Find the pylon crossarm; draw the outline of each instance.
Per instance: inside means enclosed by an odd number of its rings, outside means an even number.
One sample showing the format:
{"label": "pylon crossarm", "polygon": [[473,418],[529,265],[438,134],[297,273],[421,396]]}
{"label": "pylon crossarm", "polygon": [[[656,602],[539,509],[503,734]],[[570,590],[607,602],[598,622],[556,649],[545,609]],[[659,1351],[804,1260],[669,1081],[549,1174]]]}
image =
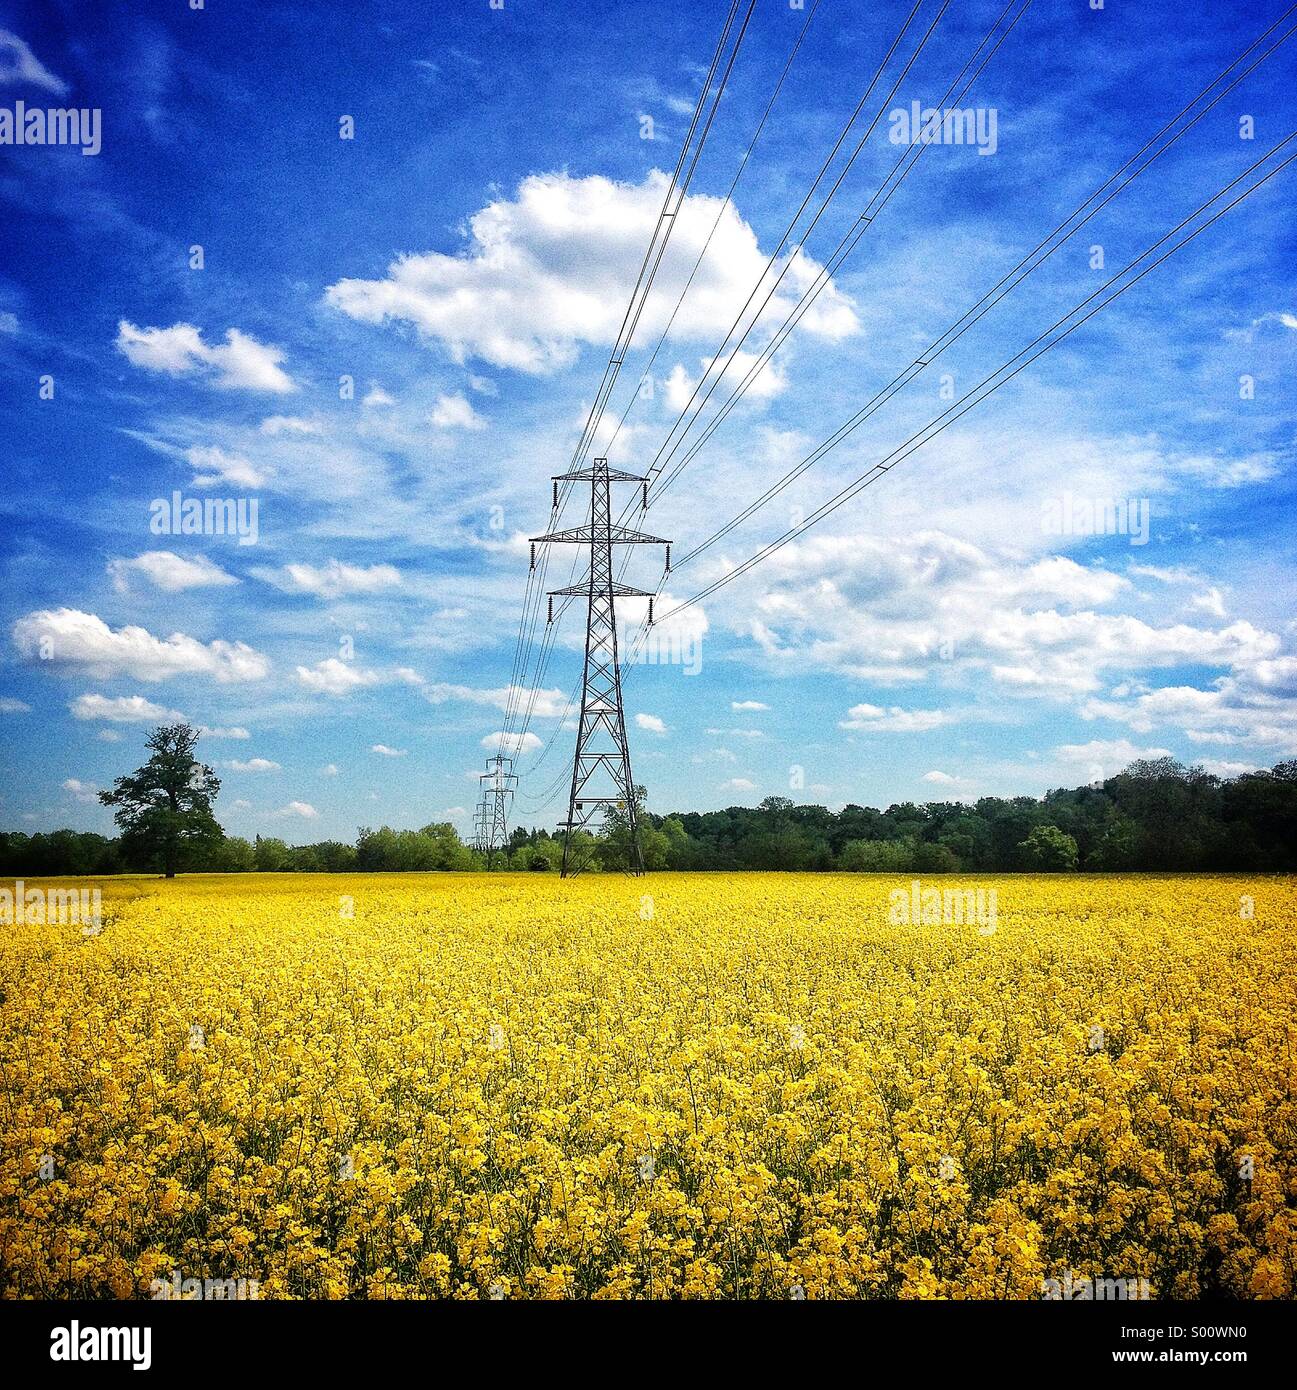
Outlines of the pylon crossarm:
{"label": "pylon crossarm", "polygon": [[[606,468],[602,474],[610,481],[645,482],[645,478],[641,475],[637,475],[617,469]],[[554,481],[594,481],[596,477],[595,471],[591,469],[571,472],[560,475],[552,475]]]}
{"label": "pylon crossarm", "polygon": [[[620,583],[612,583],[610,593],[615,597],[654,597],[653,593]],[[589,581],[581,584],[568,586],[548,592],[554,596],[586,596],[589,592]]]}
{"label": "pylon crossarm", "polygon": [[619,544],[668,544],[664,538],[617,525],[601,528],[597,537],[593,526],[584,525],[528,538],[531,544],[550,543],[601,544],[608,542]]}

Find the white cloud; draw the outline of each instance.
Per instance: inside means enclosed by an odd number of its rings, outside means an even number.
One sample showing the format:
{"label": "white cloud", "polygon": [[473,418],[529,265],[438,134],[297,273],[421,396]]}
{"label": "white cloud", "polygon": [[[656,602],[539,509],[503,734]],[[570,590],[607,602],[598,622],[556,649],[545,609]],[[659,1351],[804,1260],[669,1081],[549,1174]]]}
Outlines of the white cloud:
{"label": "white cloud", "polygon": [[1272,455],[1264,453],[1254,453],[1236,458],[1227,458],[1216,456],[1193,456],[1181,457],[1176,460],[1177,467],[1191,478],[1213,489],[1230,489],[1269,481],[1280,475],[1282,469],[1278,460]]}
{"label": "white cloud", "polygon": [[320,435],[323,431],[323,427],[319,421],[306,418],[281,415],[274,415],[262,420],[260,427],[261,433],[272,436],[284,434],[309,435]]}
{"label": "white cloud", "polygon": [[1254,762],[1244,762],[1227,760],[1203,759],[1200,765],[1208,772],[1222,778],[1232,778],[1259,770],[1260,765]]}
{"label": "white cloud", "polygon": [[932,770],[922,775],[921,780],[926,783],[945,785],[954,785],[961,779],[939,770]]}
{"label": "white cloud", "polygon": [[722,783],[719,789],[728,791],[747,792],[755,791],[755,783],[748,779],[736,777]]}
{"label": "white cloud", "polygon": [[438,399],[429,417],[430,423],[439,428],[478,430],[486,428],[486,421],[481,417],[463,394],[457,393],[452,395],[442,394]]}
{"label": "white cloud", "polygon": [[169,710],[138,695],[126,697],[106,697],[100,694],[89,693],[79,696],[69,704],[69,709],[77,720],[103,720],[117,723],[166,722],[184,722],[184,716],[175,710]]}
{"label": "white cloud", "polygon": [[1082,744],[1070,744],[1057,746],[1053,751],[1056,756],[1065,762],[1079,764],[1098,765],[1115,772],[1140,759],[1153,759],[1170,756],[1170,750],[1159,747],[1139,747],[1125,738],[1112,740],[1092,740]]}
{"label": "white cloud", "polygon": [[926,732],[950,723],[953,717],[949,712],[941,710],[906,710],[897,706],[885,708],[863,703],[852,707],[848,712],[848,718],[839,722],[839,727],[855,731],[878,732]]}
{"label": "white cloud", "polygon": [[245,773],[259,773],[281,771],[282,767],[278,762],[260,757],[255,757],[245,761],[234,759],[228,761],[225,766],[233,771]]}
{"label": "white cloud", "polygon": [[21,700],[11,697],[0,697],[0,713],[22,713],[29,712],[31,707]]}
{"label": "white cloud", "polygon": [[1193,596],[1189,601],[1189,609],[1202,611],[1220,620],[1224,620],[1227,615],[1222,593],[1219,588],[1212,586],[1202,593]]}
{"label": "white cloud", "polygon": [[757,369],[759,354],[730,348],[720,358],[706,357],[699,359],[702,370],[697,378],[691,376],[683,364],[677,363],[666,379],[664,387],[667,406],[672,412],[682,413],[694,397],[694,408],[706,388],[695,398],[694,393],[702,377],[706,377],[710,386],[721,380],[723,398],[743,383],[743,399],[751,401],[766,401],[782,393],[788,385],[785,365],[771,357]]}
{"label": "white cloud", "polygon": [[123,742],[123,736],[120,732],[107,728],[99,730],[96,737],[100,741],[111,743]]}
{"label": "white cloud", "polygon": [[436,683],[426,687],[422,693],[433,705],[455,700],[491,707],[504,711],[512,700],[516,709],[532,708],[534,718],[555,718],[560,716],[567,706],[567,693],[557,688],[542,688],[535,691],[534,704],[531,691],[524,687],[477,688],[445,683]]}
{"label": "white cloud", "polygon": [[118,592],[128,592],[130,573],[141,573],[157,588],[165,592],[179,592],[196,588],[229,586],[238,583],[237,579],[205,556],[189,559],[164,550],[144,552],[132,559],[116,558],[109,561],[107,570]]}
{"label": "white cloud", "polygon": [[301,563],[286,564],[278,570],[262,566],[253,568],[251,574],[287,593],[309,593],[321,598],[332,599],[351,594],[367,594],[401,586],[401,575],[395,567],[381,563],[360,567],[331,558],[324,566],[317,566]]}
{"label": "white cloud", "polygon": [[763,563],[761,584],[748,594],[750,617],[733,620],[740,631],[747,630],[770,663],[826,670],[887,684],[985,675],[1003,692],[1022,697],[1074,700],[1098,692],[1110,672],[1126,675],[1157,668],[1201,664],[1230,668],[1275,656],[1280,639],[1243,621],[1215,628],[1180,622],[1158,623],[1132,614],[1102,610],[1134,593],[1130,579],[1102,567],[1081,565],[1061,555],[1024,561],[1012,554],[995,554],[945,533],[928,532],[909,538],[905,546],[871,535],[824,536],[788,545]]}
{"label": "white cloud", "polygon": [[246,740],[250,738],[249,730],[240,726],[215,727],[201,726],[199,731],[202,736],[217,739]]}
{"label": "white cloud", "polygon": [[[654,170],[640,185],[617,183],[600,176],[574,178],[562,172],[524,178],[513,200],[498,199],[470,218],[467,254],[430,253],[400,257],[381,280],[344,279],[327,289],[326,302],[357,320],[375,324],[390,320],[412,323],[427,337],[440,341],[458,362],[474,356],[496,365],[532,373],[549,373],[573,362],[582,345],[613,343],[624,315],[625,285],[633,283],[662,206],[668,176]],[[766,264],[754,232],[732,207],[709,195],[690,195],[679,209],[671,242],[640,323],[639,334],[648,339],[661,330],[720,211],[712,243],[670,332],[673,341],[713,341],[735,319]],[[830,282],[801,320],[800,331],[835,341],[855,331],[859,323],[849,300]],[[766,315],[780,322],[821,270],[809,257],[794,252],[790,268]]]}
{"label": "white cloud", "polygon": [[98,800],[98,789],[92,785],[73,778],[68,778],[61,785],[63,789],[73,794],[78,802],[85,804],[95,804]]}
{"label": "white cloud", "polygon": [[493,752],[498,749],[506,756],[517,757],[524,753],[540,750],[544,742],[536,735],[529,731],[524,734],[497,732],[489,734],[480,740],[481,746]]}
{"label": "white cloud", "polygon": [[270,667],[266,658],[245,643],[216,640],[206,644],[180,632],[160,639],[141,627],[130,625],[114,630],[96,615],[70,608],[32,612],[14,622],[12,634],[16,649],[28,661],[46,660],[58,668],[81,670],[102,678],[125,675],[144,680],[161,680],[183,674],[202,674],[226,683],[264,679]]}
{"label": "white cloud", "polygon": [[320,770],[320,775],[328,777],[334,777],[338,775],[339,771],[337,764],[329,763]]}
{"label": "white cloud", "polygon": [[731,710],[735,712],[755,712],[766,711],[770,708],[768,705],[759,701],[751,700],[731,701]]}
{"label": "white cloud", "polygon": [[638,713],[634,716],[636,727],[657,734],[662,735],[667,732],[667,727],[660,717],[645,713]]}
{"label": "white cloud", "polygon": [[216,446],[193,446],[185,451],[186,460],[194,470],[193,485],[199,488],[208,488],[228,483],[237,487],[260,488],[266,483],[268,475],[240,456],[230,454]]}
{"label": "white cloud", "polygon": [[374,385],[365,396],[362,402],[364,406],[372,408],[390,406],[395,404],[395,398],[380,386]]}
{"label": "white cloud", "polygon": [[264,344],[232,327],[226,330],[226,343],[214,346],[204,343],[200,330],[193,325],[181,322],[169,328],[154,327],[140,328],[126,320],[120,320],[115,347],[135,366],[174,377],[196,375],[221,389],[245,389],[275,393],[292,393],[298,387],[279,365],[285,355],[282,349]]}
{"label": "white cloud", "polygon": [[36,57],[27,43],[11,31],[0,29],[0,85],[28,85],[38,87],[60,96],[65,95],[69,89],[67,83],[47,69]]}
{"label": "white cloud", "polygon": [[1087,700],[1080,711],[1085,718],[1107,719],[1126,724],[1141,735],[1162,727],[1178,728],[1194,745],[1223,747],[1246,746],[1297,758],[1297,657],[1286,656],[1241,664],[1237,672],[1217,678],[1207,690],[1187,685],[1112,691],[1112,698]]}
{"label": "white cloud", "polygon": [[310,820],[318,819],[319,813],[311,804],[294,799],[272,814],[279,818],[298,818]]}
{"label": "white cloud", "polygon": [[384,757],[393,758],[407,756],[408,750],[402,750],[393,748],[381,743],[377,743],[371,746],[371,752]]}
{"label": "white cloud", "polygon": [[362,687],[377,685],[383,678],[376,672],[355,667],[337,658],[331,658],[320,660],[313,669],[297,665],[296,672],[297,678],[302,685],[311,690],[331,695],[343,695]]}

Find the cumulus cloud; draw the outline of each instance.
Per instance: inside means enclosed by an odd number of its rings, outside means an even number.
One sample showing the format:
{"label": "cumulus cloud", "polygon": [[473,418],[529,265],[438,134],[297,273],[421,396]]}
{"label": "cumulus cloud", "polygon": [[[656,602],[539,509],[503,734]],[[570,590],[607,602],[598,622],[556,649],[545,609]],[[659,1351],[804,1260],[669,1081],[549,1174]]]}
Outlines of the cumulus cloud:
{"label": "cumulus cloud", "polygon": [[1242,621],[1213,628],[1184,622],[1158,623],[1129,613],[1106,611],[1132,592],[1131,579],[1098,566],[1082,566],[1064,555],[1028,560],[989,551],[938,531],[911,537],[905,546],[871,535],[825,536],[786,546],[763,564],[762,588],[751,596],[747,629],[768,659],[890,684],[937,678],[954,671],[985,673],[999,690],[1016,696],[1074,700],[1098,693],[1106,678],[1197,663],[1227,668],[1253,664],[1278,653],[1278,637]]}
{"label": "cumulus cloud", "polygon": [[294,799],[272,814],[279,818],[298,818],[310,820],[318,819],[319,813],[311,804]]}
{"label": "cumulus cloud", "polygon": [[926,783],[941,785],[952,785],[957,783],[960,779],[943,771],[937,770],[931,770],[922,775],[921,780]]}
{"label": "cumulus cloud", "polygon": [[486,422],[476,411],[473,406],[461,392],[450,395],[443,394],[439,397],[429,417],[430,423],[439,428],[446,429],[457,429],[480,430],[486,428]]}
{"label": "cumulus cloud", "polygon": [[353,666],[337,658],[325,658],[311,668],[296,666],[296,675],[299,682],[309,690],[332,695],[343,695],[364,687],[379,684],[382,679],[379,673]]}
{"label": "cumulus cloud", "polygon": [[645,713],[638,713],[634,716],[636,727],[656,734],[663,735],[668,731],[665,723],[660,717]]}
{"label": "cumulus cloud", "polygon": [[394,758],[407,756],[408,750],[397,749],[381,743],[377,743],[371,746],[371,752],[383,757]]}
{"label": "cumulus cloud", "polygon": [[[625,285],[633,283],[662,206],[668,177],[655,170],[640,184],[619,183],[600,176],[574,178],[562,172],[524,178],[514,198],[494,201],[471,218],[465,254],[430,253],[400,257],[381,280],[343,279],[326,290],[326,302],[354,319],[376,324],[389,320],[410,323],[461,362],[471,357],[529,373],[549,373],[572,363],[583,344],[606,345],[615,341],[624,313]],[[708,195],[690,195],[678,211],[672,239],[641,321],[640,333],[647,338],[661,330],[714,223],[717,231],[671,330],[672,341],[712,341],[734,321],[767,262],[753,231],[732,206]],[[830,281],[801,321],[800,331],[833,341],[853,333],[859,324],[850,301]],[[780,322],[822,269],[808,257],[794,251],[785,280],[765,313]]]}
{"label": "cumulus cloud", "polygon": [[481,739],[481,746],[493,752],[498,750],[506,756],[516,757],[528,752],[537,751],[543,746],[543,741],[532,732],[507,734],[501,731],[489,734]]}
{"label": "cumulus cloud", "polygon": [[177,711],[168,709],[141,696],[108,697],[94,692],[80,695],[70,703],[69,708],[75,718],[83,721],[100,720],[118,723],[169,722],[183,722],[185,717]]}
{"label": "cumulus cloud", "polygon": [[1169,749],[1158,747],[1139,747],[1126,738],[1105,740],[1097,739],[1081,744],[1067,744],[1058,746],[1053,750],[1056,757],[1068,763],[1098,765],[1116,771],[1139,759],[1154,759],[1171,755]]}
{"label": "cumulus cloud", "polygon": [[78,802],[85,804],[95,804],[98,800],[98,789],[94,786],[75,778],[67,778],[61,785],[63,790],[70,792]]}
{"label": "cumulus cloud", "polygon": [[770,707],[762,702],[754,700],[731,701],[731,710],[735,712],[754,712],[767,711]]}
{"label": "cumulus cloud", "polygon": [[233,771],[244,773],[260,773],[281,771],[282,767],[278,762],[260,757],[255,757],[245,761],[234,759],[227,761],[225,766]]}
{"label": "cumulus cloud", "polygon": [[1187,685],[1134,689],[1123,687],[1110,692],[1109,697],[1088,699],[1081,708],[1083,717],[1124,723],[1133,731],[1143,735],[1161,727],[1182,730],[1189,741],[1200,746],[1264,748],[1285,757],[1297,757],[1297,657],[1280,657],[1244,665],[1236,672],[1217,678],[1207,690]]}
{"label": "cumulus cloud", "polygon": [[297,385],[279,366],[285,355],[282,349],[265,344],[233,327],[227,329],[225,344],[205,344],[200,329],[183,321],[168,328],[156,327],[140,328],[124,319],[119,322],[116,348],[136,367],[174,377],[196,377],[220,389],[243,389],[281,394],[296,391]]}
{"label": "cumulus cloud", "polygon": [[401,586],[401,575],[396,568],[388,564],[378,563],[367,566],[358,566],[331,559],[324,566],[318,566],[302,563],[289,563],[278,569],[261,566],[252,569],[251,574],[284,592],[311,594],[321,598],[332,599],[352,594],[367,594]]}
{"label": "cumulus cloud", "polygon": [[711,383],[723,380],[726,395],[742,383],[744,391],[743,399],[751,401],[766,401],[782,393],[788,385],[785,365],[772,357],[758,367],[759,354],[731,349],[720,358],[704,357],[699,360],[702,371],[694,378],[681,362],[675,365],[664,383],[665,398],[669,409],[677,413],[685,411],[700,381],[705,378]]}
{"label": "cumulus cloud", "polygon": [[865,703],[854,705],[848,712],[848,718],[839,722],[839,727],[854,731],[877,732],[926,732],[952,722],[953,715],[943,710],[908,710],[895,706],[884,708]]}
{"label": "cumulus cloud", "polygon": [[736,777],[723,782],[720,786],[721,790],[741,792],[750,792],[755,790],[755,783],[746,778]]}
{"label": "cumulus cloud", "polygon": [[116,558],[109,561],[107,571],[119,593],[128,591],[130,575],[136,573],[143,575],[153,586],[165,592],[176,592],[205,587],[223,587],[235,584],[239,581],[205,556],[200,555],[190,559],[165,550],[144,552],[132,559]]}
{"label": "cumulus cloud", "polygon": [[540,688],[533,692],[526,687],[512,686],[493,688],[477,688],[441,682],[428,685],[422,693],[433,705],[455,700],[491,707],[503,711],[511,704],[520,709],[531,707],[534,717],[549,718],[561,716],[567,706],[567,696],[563,690],[556,688]]}
{"label": "cumulus cloud", "polygon": [[184,674],[209,676],[221,682],[255,681],[265,677],[270,667],[266,658],[245,643],[216,640],[205,644],[180,632],[160,639],[140,626],[128,625],[114,631],[99,616],[71,608],[31,612],[13,623],[12,637],[17,651],[27,661],[43,660],[63,670],[80,670],[101,678],[126,675],[143,680],[161,680]]}

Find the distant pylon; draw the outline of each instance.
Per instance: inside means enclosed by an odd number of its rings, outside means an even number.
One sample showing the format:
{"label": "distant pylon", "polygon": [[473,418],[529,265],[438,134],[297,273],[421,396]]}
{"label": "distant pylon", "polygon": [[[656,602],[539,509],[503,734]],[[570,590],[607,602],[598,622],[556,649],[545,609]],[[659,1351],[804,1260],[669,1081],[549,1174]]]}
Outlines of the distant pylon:
{"label": "distant pylon", "polygon": [[488,771],[478,776],[483,788],[482,825],[488,868],[496,847],[507,853],[508,846],[507,809],[508,800],[513,796],[513,783],[518,780],[512,770],[514,759],[498,754],[487,760]]}
{"label": "distant pylon", "polygon": [[483,791],[481,799],[475,808],[473,826],[473,847],[476,852],[485,855],[487,851],[487,841],[486,822],[489,813],[487,803],[486,793]]}
{"label": "distant pylon", "polygon": [[582,696],[567,820],[560,825],[565,832],[561,876],[573,876],[585,866],[573,851],[574,832],[586,827],[600,809],[614,807],[625,812],[630,836],[630,869],[635,875],[643,872],[635,792],[623,708],[614,604],[617,597],[640,596],[649,598],[649,623],[652,619],[653,594],[616,582],[613,577],[613,546],[619,544],[669,544],[664,539],[611,523],[610,483],[618,480],[647,486],[645,478],[608,467],[607,458],[595,458],[591,468],[556,476],[553,483],[589,481],[591,488],[590,524],[533,538],[533,542],[582,544],[590,547],[589,569],[585,582],[550,592],[550,620],[553,596],[586,596],[588,607]]}

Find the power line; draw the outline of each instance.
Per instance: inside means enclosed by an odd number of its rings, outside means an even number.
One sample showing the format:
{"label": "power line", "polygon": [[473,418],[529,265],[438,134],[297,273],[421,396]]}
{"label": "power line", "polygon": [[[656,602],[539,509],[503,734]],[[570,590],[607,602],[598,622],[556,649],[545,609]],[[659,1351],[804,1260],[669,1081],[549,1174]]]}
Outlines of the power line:
{"label": "power line", "polygon": [[778,480],[766,492],[680,558],[675,568],[684,566],[759,510],[823,457],[844,434],[851,431],[912,382],[940,356],[1018,286],[1212,110],[1235,87],[1297,31],[1296,24],[1218,94],[1152,156],[1128,175],[1058,240],[1053,241],[1081,212],[1115,182],[1179,120],[1282,22],[1283,16],[1234,60],[1034,248],[897,375],[831,437]]}
{"label": "power line", "polygon": [[[761,275],[676,419],[650,465],[650,476],[660,473],[685,437],[720,381],[796,259],[796,255],[790,256],[778,274],[757,311],[736,342],[725,364],[710,383],[694,414],[676,439],[676,433],[724,350],[745,316],[819,184],[836,156],[874,88],[900,44],[923,0],[918,0],[910,11],[830,153],[780,240]],[[950,0],[942,0],[942,4],[877,111],[802,235],[802,242],[814,230],[876,126],[888,104],[931,37],[949,5]]]}
{"label": "power line", "polygon": [[[751,0],[741,28],[683,183],[680,179],[739,9],[740,0],[732,0],[730,8],[665,194],[662,207],[623,320],[589,416],[573,456],[574,469],[595,432],[609,391],[616,379],[675,224],[675,210],[670,209],[673,195],[679,187],[681,203],[691,181],[756,2]],[[548,551],[543,555],[539,583],[533,580],[534,568],[529,572],[506,700],[499,752],[503,751],[515,717],[519,693],[518,678],[526,669],[534,636],[548,562]],[[555,523],[567,496],[567,483],[561,501],[556,486],[550,524]],[[529,622],[528,611],[534,589],[535,595]],[[650,264],[655,244],[658,248],[656,259]]]}
{"label": "power line", "polygon": [[[840,240],[810,285],[748,369],[746,373],[698,438],[677,462],[672,471],[653,488],[649,501],[650,507],[669,488],[722,424],[836,273],[910,173],[927,146],[920,142],[899,158],[866,203],[854,225]],[[1010,0],[935,105],[937,109],[945,108],[957,86],[1018,0]],[[1024,0],[1019,10],[954,99],[956,104],[961,101],[1034,1]]]}
{"label": "power line", "polygon": [[[641,381],[649,375],[699,270],[746,168],[756,145],[787,78],[821,2],[814,0],[757,125],[748,143],[736,172],[720,204],[715,218],[672,311],[641,374]],[[617,426],[606,447],[610,455],[636,400],[640,398],[638,385],[630,396]]]}
{"label": "power line", "polygon": [[[1297,154],[1291,155],[1109,296],[1009,372],[1013,363],[1041,343],[1070,318],[1129,273],[1135,266],[1297,137],[1295,129],[1261,158],[1205,202],[1072,310],[914,435],[821,506],[812,515],[765,546],[747,560],[658,619],[661,623],[705,598],[736,579],[840,507],[979,404],[1088,321],[1294,161]],[[1007,372],[1000,381],[993,379]]]}
{"label": "power line", "polygon": [[[675,562],[678,570],[757,511],[823,457],[837,443],[919,375],[931,363],[1028,276],[1192,128],[1297,31],[1295,24],[1243,69],[1212,100],[1137,169],[1131,167],[1297,10],[1294,3],[1226,65],[1224,69],[1160,127],[1154,134],[975,303],[856,414],[746,508]],[[631,662],[647,635],[647,628],[642,628],[631,647]],[[1049,243],[1084,211],[1085,216],[1051,247]],[[1088,212],[1084,210],[1125,174],[1125,178]]]}

